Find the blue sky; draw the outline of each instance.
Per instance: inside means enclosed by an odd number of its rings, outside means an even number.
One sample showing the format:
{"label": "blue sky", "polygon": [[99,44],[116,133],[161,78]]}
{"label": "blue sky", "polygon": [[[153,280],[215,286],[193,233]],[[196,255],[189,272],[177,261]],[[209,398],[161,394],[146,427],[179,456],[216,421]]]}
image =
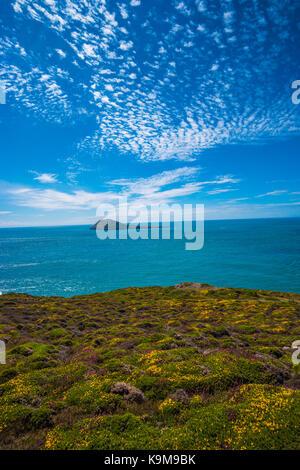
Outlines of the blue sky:
{"label": "blue sky", "polygon": [[299,40],[300,26],[299,3],[292,0],[247,0],[243,1],[191,0],[0,0],[0,81],[6,92],[6,104],[0,104],[1,169],[0,182],[0,226],[79,224],[95,222],[98,204],[116,201],[119,195],[126,195],[130,201],[142,204],[173,203],[204,203],[207,219],[300,216],[299,154],[300,142],[300,106],[292,102],[292,82],[300,78],[299,61]]}

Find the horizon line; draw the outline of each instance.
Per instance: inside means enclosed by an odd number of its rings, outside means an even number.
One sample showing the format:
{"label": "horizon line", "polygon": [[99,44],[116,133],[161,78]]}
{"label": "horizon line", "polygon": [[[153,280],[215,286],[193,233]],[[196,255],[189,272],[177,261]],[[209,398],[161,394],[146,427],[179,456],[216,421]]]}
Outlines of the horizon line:
{"label": "horizon line", "polygon": [[[45,228],[68,227],[90,227],[96,224],[90,224],[84,223],[86,224],[64,224],[44,225],[12,226],[0,226],[0,229],[12,229],[16,228],[20,229],[25,228]],[[255,217],[243,218],[239,217],[235,218],[227,218],[205,219],[203,221],[204,223],[208,221],[219,221],[248,220],[267,220],[290,219],[299,219],[300,215],[298,216],[293,216],[271,217]],[[180,221],[176,220],[171,221],[171,223],[178,222],[184,222],[184,220]],[[145,223],[151,224],[151,222],[144,222],[135,222],[138,224]],[[191,219],[186,219],[186,221],[191,221]],[[160,221],[154,223],[164,223]],[[192,219],[193,223],[196,219]],[[169,221],[163,221],[167,223]]]}

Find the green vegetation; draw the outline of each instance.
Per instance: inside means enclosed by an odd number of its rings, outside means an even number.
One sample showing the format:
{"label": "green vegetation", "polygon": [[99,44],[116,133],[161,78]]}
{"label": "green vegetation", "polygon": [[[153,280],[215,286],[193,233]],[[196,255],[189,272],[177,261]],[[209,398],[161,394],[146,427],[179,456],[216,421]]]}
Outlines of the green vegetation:
{"label": "green vegetation", "polygon": [[8,364],[0,366],[0,449],[299,449],[297,435],[300,411],[299,368],[291,363],[292,343],[299,338],[300,295],[284,293],[227,288],[217,289],[209,286],[185,284],[173,287],[128,288],[107,293],[69,298],[37,297],[21,294],[7,294],[0,297],[0,338],[6,342]]}

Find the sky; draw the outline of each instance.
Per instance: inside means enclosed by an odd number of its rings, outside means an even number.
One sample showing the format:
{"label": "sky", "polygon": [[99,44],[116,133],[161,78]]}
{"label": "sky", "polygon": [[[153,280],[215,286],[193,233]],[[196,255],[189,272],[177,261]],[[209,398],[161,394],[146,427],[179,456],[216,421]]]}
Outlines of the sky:
{"label": "sky", "polygon": [[91,224],[97,220],[97,208],[126,196],[129,202],[138,206],[163,203],[204,204],[206,219],[300,217],[300,105],[294,95],[300,87],[299,46],[300,21],[299,2],[292,0],[66,0],[0,0],[0,227]]}

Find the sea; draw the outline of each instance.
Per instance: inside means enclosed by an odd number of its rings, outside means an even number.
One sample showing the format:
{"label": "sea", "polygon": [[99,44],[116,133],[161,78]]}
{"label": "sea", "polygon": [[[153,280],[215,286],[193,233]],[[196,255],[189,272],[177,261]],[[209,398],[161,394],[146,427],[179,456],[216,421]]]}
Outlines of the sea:
{"label": "sea", "polygon": [[145,286],[171,286],[185,281],[190,282],[208,283],[220,287],[234,287],[300,293],[300,218],[284,218],[280,219],[260,219],[204,221],[204,241],[203,248],[199,250],[186,250],[186,239],[174,239],[172,226],[170,239],[110,239],[100,240],[95,231],[86,226],[37,227],[26,228],[0,228],[0,293],[15,292],[43,296],[70,296],[103,292],[126,287]]}

